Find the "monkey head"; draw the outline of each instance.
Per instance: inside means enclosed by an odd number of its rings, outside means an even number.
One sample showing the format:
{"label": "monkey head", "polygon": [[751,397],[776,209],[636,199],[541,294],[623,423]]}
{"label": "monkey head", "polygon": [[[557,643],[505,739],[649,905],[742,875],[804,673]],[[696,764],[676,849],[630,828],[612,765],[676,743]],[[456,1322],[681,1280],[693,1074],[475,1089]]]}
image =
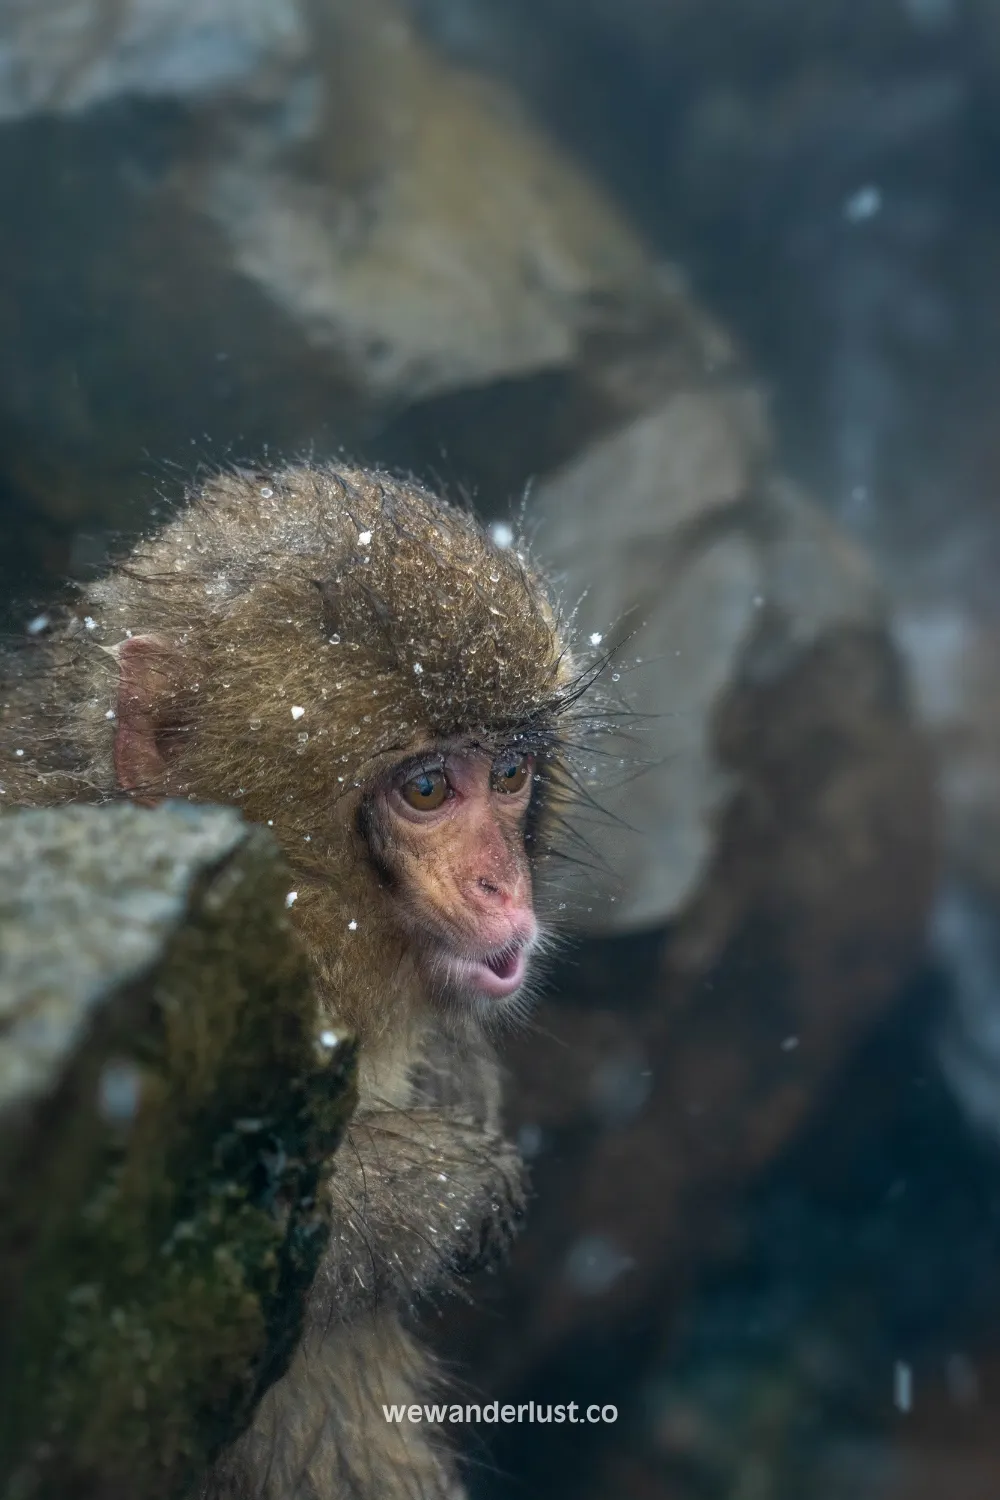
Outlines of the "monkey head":
{"label": "monkey head", "polygon": [[76,641],[97,664],[75,736],[92,747],[81,781],[92,787],[102,753],[116,792],[147,802],[166,796],[234,803],[251,819],[270,825],[283,846],[296,880],[292,911],[336,1011],[371,1042],[396,1023],[401,1005],[488,1017],[518,1004],[540,930],[533,903],[533,869],[567,789],[566,732],[586,683],[572,660],[544,585],[519,550],[496,545],[472,517],[413,484],[359,470],[297,466],[277,472],[232,472],[212,480],[176,519],[88,591]]}

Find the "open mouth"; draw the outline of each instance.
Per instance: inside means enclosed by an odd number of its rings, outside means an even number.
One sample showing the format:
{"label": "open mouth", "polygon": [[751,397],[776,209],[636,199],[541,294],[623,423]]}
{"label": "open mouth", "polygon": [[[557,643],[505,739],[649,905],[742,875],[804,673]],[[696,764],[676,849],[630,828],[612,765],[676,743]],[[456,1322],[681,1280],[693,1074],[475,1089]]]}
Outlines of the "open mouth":
{"label": "open mouth", "polygon": [[481,959],[460,959],[454,967],[465,984],[493,998],[504,998],[514,993],[524,981],[527,969],[527,947],[519,943],[488,954]]}

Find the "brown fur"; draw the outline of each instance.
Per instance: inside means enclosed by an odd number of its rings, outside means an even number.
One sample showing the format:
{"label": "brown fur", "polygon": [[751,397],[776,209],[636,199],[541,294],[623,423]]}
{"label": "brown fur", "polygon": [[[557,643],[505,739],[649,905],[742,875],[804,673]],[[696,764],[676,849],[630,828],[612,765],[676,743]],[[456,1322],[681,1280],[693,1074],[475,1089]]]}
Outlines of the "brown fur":
{"label": "brown fur", "polygon": [[[309,1330],[288,1374],[267,1395],[252,1429],[220,1464],[204,1496],[266,1496],[268,1500],[458,1496],[460,1487],[432,1432],[386,1425],[380,1402],[420,1398],[428,1365],[399,1322],[414,1297],[502,1246],[520,1210],[522,1193],[517,1155],[499,1132],[497,1067],[474,1017],[448,1015],[423,991],[389,881],[375,867],[363,820],[371,779],[415,751],[462,736],[490,750],[517,744],[537,754],[540,782],[530,828],[531,852],[536,854],[546,799],[559,791],[559,726],[580,687],[543,585],[518,551],[495,547],[473,519],[413,485],[364,470],[302,467],[220,475],[193,497],[187,510],[86,593],[78,619],[24,658],[5,688],[0,754],[1,806],[116,796],[116,779],[141,801],[166,795],[236,804],[249,819],[271,825],[288,858],[298,895],[291,911],[313,959],[320,1001],[329,1023],[350,1027],[362,1041],[359,1115],[329,1184],[336,1211],[330,1250],[313,1294]],[[143,767],[142,785],[122,777],[122,766]]]}

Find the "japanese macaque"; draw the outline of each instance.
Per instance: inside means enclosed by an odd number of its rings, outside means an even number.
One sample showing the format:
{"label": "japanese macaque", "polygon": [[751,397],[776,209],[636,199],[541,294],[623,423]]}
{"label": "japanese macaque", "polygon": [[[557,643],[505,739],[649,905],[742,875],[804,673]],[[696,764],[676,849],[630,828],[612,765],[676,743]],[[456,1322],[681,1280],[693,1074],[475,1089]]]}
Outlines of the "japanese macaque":
{"label": "japanese macaque", "polygon": [[219,1461],[203,1492],[204,1500],[329,1500],[461,1496],[456,1467],[433,1427],[387,1423],[381,1406],[421,1400],[433,1379],[431,1363],[406,1325],[415,1298],[501,1252],[523,1208],[522,1167],[499,1122],[499,1073],[488,1042],[494,1022],[519,1009],[541,932],[533,907],[533,869],[570,782],[566,744],[581,733],[581,695],[593,673],[576,668],[542,583],[518,549],[496,545],[471,517],[412,484],[362,470],[302,467],[220,475],[195,494],[182,514],[85,593],[77,616],[31,653],[6,689],[0,764],[1,806],[128,797],[147,804],[166,796],[229,803],[275,831],[294,874],[290,911],[311,956],[325,1025],[352,1029],[362,1043],[358,1110],[330,1175],[335,1227],[312,1294],[305,1333],[289,1370],[265,1395],[251,1427]]}

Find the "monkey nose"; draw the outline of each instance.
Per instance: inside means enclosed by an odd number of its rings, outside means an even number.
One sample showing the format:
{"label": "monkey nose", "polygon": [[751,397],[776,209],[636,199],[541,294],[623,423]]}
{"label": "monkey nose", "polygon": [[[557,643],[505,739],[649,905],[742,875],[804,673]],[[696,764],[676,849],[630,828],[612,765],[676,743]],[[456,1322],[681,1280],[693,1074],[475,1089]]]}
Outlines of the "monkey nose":
{"label": "monkey nose", "polygon": [[504,940],[512,940],[522,944],[532,944],[537,934],[537,923],[532,909],[530,895],[524,881],[519,879],[509,884],[486,876],[479,876],[472,883],[470,891],[471,902],[485,917],[504,929]]}
{"label": "monkey nose", "polygon": [[474,897],[478,904],[494,909],[505,910],[526,906],[525,895],[522,889],[523,882],[519,881],[510,885],[481,875],[474,882]]}

